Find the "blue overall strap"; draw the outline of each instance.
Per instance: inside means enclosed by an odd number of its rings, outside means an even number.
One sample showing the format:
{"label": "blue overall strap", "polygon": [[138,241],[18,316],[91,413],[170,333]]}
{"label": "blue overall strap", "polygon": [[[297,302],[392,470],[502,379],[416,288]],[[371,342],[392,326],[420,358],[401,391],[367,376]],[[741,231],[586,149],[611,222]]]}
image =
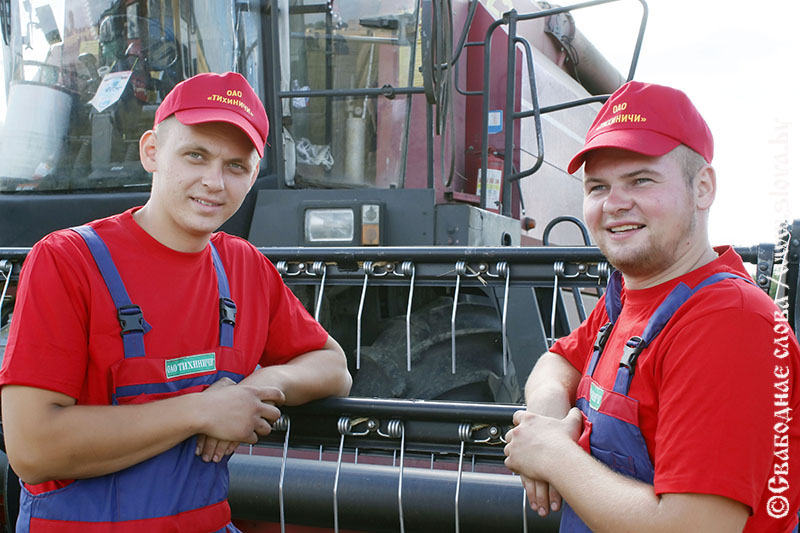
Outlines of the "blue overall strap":
{"label": "blue overall strap", "polygon": [[613,326],[613,322],[608,322],[599,329],[593,347],[593,352],[589,364],[585,375],[592,376],[602,354],[606,343],[611,333]]}
{"label": "blue overall strap", "polygon": [[621,298],[622,276],[619,270],[614,270],[609,278],[605,295],[605,305],[607,314],[609,318],[609,322],[602,326],[598,331],[595,342],[593,346],[593,352],[585,375],[592,376],[603,352],[604,347],[611,333],[611,331],[621,311]]}
{"label": "blue overall strap", "polygon": [[635,368],[636,361],[641,353],[659,334],[678,309],[692,296],[703,288],[727,279],[740,279],[754,285],[753,280],[728,272],[721,272],[708,277],[692,289],[683,283],[679,283],[669,294],[656,310],[650,318],[642,336],[634,336],[626,342],[620,364],[620,370],[617,374],[614,390],[626,394],[628,390]]}
{"label": "blue overall strap", "polygon": [[86,243],[95,261],[107,287],[117,311],[120,323],[125,357],[145,357],[143,334],[150,329],[144,320],[141,308],[137,305],[132,304],[118,271],[104,242],[90,225],[70,228],[80,235]]}
{"label": "blue overall strap", "polygon": [[230,290],[227,276],[217,250],[211,242],[209,244],[216,273],[219,296],[220,326],[220,346],[233,347],[233,338],[236,314],[236,306],[234,302],[230,297]]}
{"label": "blue overall strap", "polygon": [[622,306],[621,301],[622,275],[619,270],[614,270],[610,276],[607,285],[605,296],[605,305],[607,314],[609,319],[612,324],[615,323],[621,311]]}

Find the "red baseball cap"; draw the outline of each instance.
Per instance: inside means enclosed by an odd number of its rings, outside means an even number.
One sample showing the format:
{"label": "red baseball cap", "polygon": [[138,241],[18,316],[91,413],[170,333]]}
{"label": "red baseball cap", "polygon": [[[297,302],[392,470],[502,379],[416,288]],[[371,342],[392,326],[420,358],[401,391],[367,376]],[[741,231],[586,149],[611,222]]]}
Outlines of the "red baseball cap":
{"label": "red baseball cap", "polygon": [[713,137],[707,124],[690,100],[682,91],[661,85],[629,81],[613,93],[602,107],[587,133],[585,145],[571,160],[567,170],[571,174],[577,171],[584,162],[588,151],[600,148],[617,148],[651,156],[664,155],[682,143],[698,153],[710,164],[713,157]]}
{"label": "red baseball cap", "polygon": [[210,122],[226,122],[237,126],[250,138],[261,158],[269,131],[269,124],[263,104],[245,78],[240,73],[228,72],[224,74],[208,73],[201,73],[185,80],[175,86],[158,107],[155,116],[154,127],[165,119],[174,114],[179,121],[186,125],[192,125]]}

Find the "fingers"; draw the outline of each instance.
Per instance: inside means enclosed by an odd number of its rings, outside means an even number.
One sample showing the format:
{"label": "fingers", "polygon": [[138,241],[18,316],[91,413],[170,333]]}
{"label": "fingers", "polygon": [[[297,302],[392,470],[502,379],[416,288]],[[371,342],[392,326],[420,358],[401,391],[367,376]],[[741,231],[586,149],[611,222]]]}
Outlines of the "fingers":
{"label": "fingers", "polygon": [[549,485],[549,491],[550,509],[554,511],[558,511],[561,507],[562,502],[562,498],[560,494],[553,485]]}
{"label": "fingers", "polygon": [[238,442],[225,441],[199,434],[197,442],[196,455],[200,456],[204,462],[212,462],[219,463],[225,455],[230,455],[238,445]]}
{"label": "fingers", "polygon": [[273,405],[265,403],[259,408],[259,414],[262,419],[267,422],[271,430],[271,424],[274,424],[281,415],[281,413],[279,409]]}
{"label": "fingers", "polygon": [[274,387],[258,387],[258,393],[259,399],[263,402],[268,402],[275,405],[279,405],[283,404],[285,400],[285,396],[283,392],[279,389]]}
{"label": "fingers", "polygon": [[549,494],[549,484],[543,481],[537,480],[534,483],[534,500],[535,506],[532,506],[538,513],[542,517],[546,517],[549,513],[550,509]]}

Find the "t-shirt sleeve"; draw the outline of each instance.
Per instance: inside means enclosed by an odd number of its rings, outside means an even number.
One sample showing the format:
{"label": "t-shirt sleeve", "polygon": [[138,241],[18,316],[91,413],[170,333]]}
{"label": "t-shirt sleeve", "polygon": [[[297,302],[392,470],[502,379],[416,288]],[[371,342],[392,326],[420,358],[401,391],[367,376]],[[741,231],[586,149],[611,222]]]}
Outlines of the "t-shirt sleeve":
{"label": "t-shirt sleeve", "polygon": [[287,362],[297,356],[307,352],[322,348],[327,341],[328,333],[308,312],[299,300],[285,284],[271,262],[265,259],[267,266],[269,278],[269,327],[266,348],[261,361],[261,365],[279,364]]}
{"label": "t-shirt sleeve", "polygon": [[605,295],[599,300],[590,314],[579,327],[575,328],[569,335],[559,338],[548,351],[564,356],[569,363],[579,371],[583,372],[587,364],[598,331],[607,321],[607,316],[605,310]]}
{"label": "t-shirt sleeve", "polygon": [[770,471],[770,463],[773,457],[773,394],[775,359],[773,355],[773,325],[762,315],[741,309],[725,309],[707,315],[686,325],[676,332],[666,350],[660,374],[658,423],[655,438],[655,474],[654,485],[656,493],[699,493],[714,494],[730,498],[755,508]]}
{"label": "t-shirt sleeve", "polygon": [[36,387],[63,393],[78,399],[87,370],[88,352],[86,277],[80,275],[80,266],[86,264],[86,258],[79,250],[75,240],[63,234],[55,234],[45,238],[34,246],[25,261],[20,276],[13,318],[0,375],[0,385],[13,384]]}

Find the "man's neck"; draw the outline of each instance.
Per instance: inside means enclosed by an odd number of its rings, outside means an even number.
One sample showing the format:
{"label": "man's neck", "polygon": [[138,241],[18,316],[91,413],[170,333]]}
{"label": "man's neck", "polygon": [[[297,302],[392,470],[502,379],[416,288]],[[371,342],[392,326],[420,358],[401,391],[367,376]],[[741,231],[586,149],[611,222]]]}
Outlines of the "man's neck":
{"label": "man's neck", "polygon": [[134,220],[144,231],[161,244],[176,251],[186,253],[194,253],[202,251],[208,245],[211,235],[204,235],[195,237],[186,235],[177,231],[170,231],[170,224],[168,221],[160,220],[155,209],[148,209],[149,203],[133,213]]}
{"label": "man's neck", "polygon": [[710,244],[706,243],[697,250],[683,255],[679,260],[675,262],[667,268],[651,275],[637,276],[633,276],[623,273],[626,287],[631,290],[638,290],[653,287],[684,275],[697,269],[717,259],[718,255],[711,246]]}

